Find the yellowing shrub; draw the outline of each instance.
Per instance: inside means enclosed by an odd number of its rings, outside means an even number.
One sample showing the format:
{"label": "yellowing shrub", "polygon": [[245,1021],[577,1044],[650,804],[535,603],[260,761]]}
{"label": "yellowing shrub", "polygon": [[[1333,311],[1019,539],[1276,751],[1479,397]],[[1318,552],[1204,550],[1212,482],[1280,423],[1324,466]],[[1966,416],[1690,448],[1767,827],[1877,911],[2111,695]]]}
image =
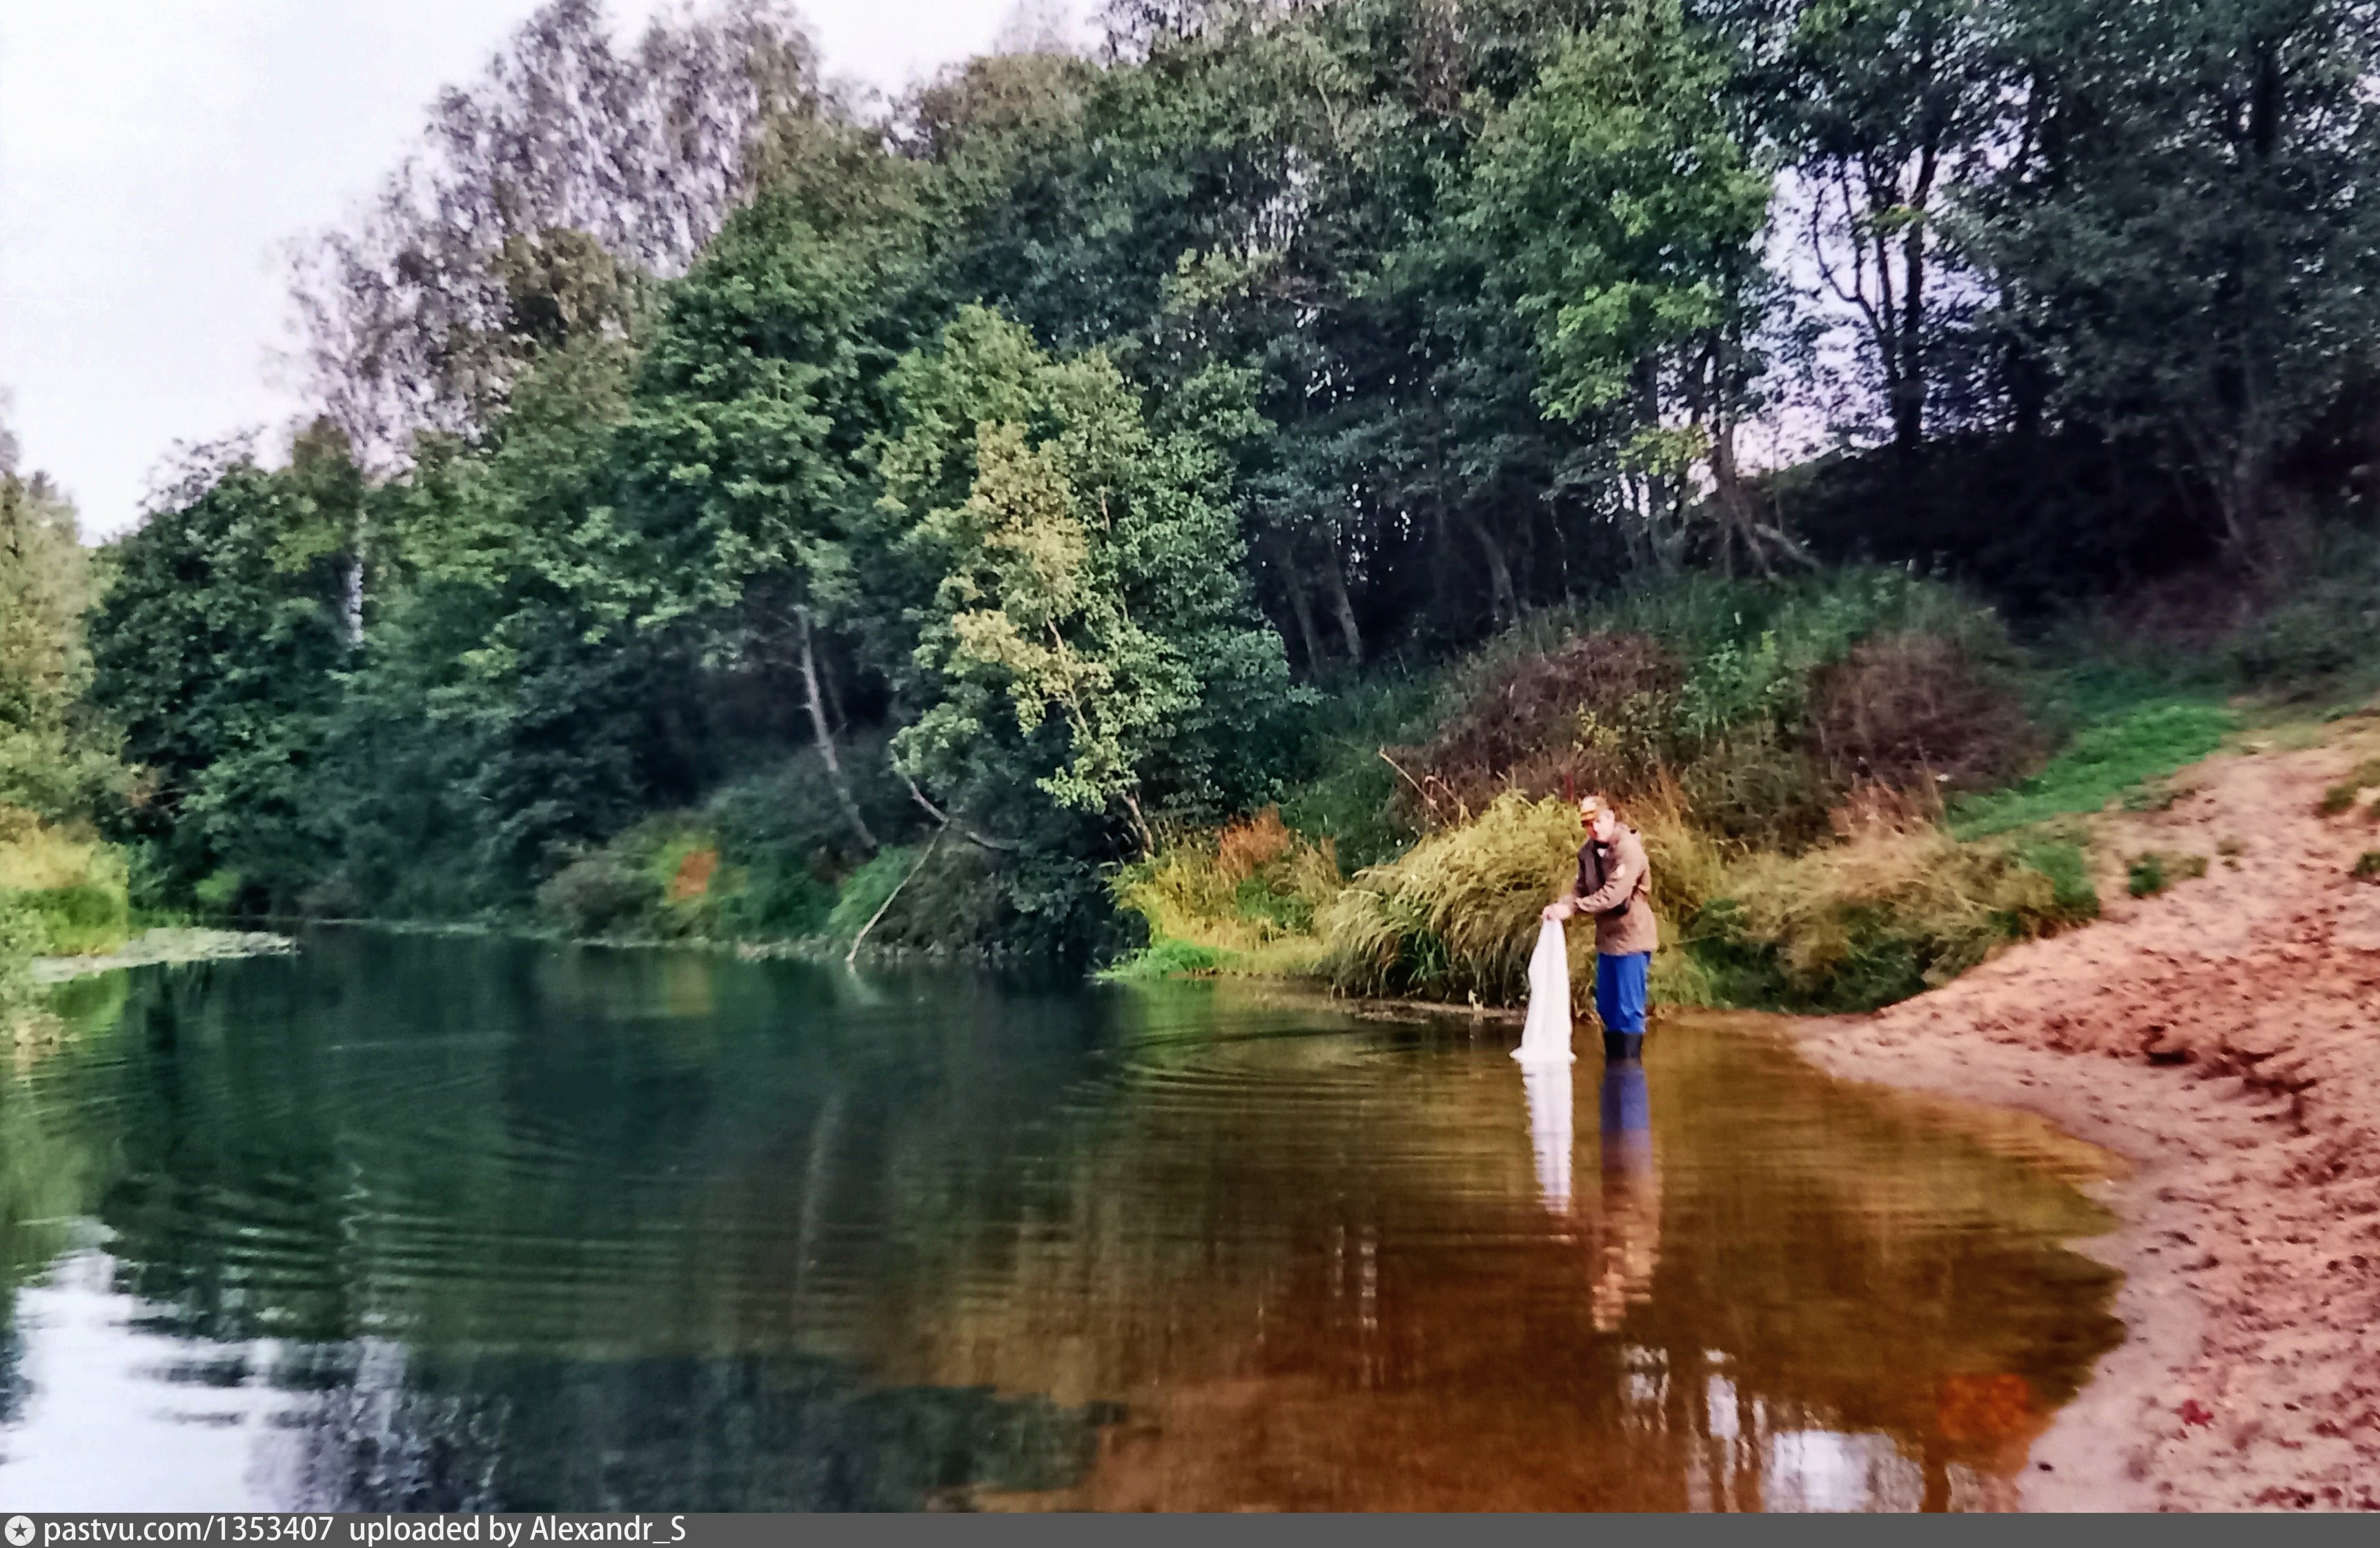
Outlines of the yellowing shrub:
{"label": "yellowing shrub", "polygon": [[1154,859],[1123,871],[1113,886],[1118,903],[1147,920],[1152,943],[1149,961],[1295,974],[1311,970],[1317,950],[1313,937],[1316,911],[1338,895],[1344,884],[1330,841],[1311,842],[1286,827],[1276,809],[1269,808],[1219,831],[1179,836]]}
{"label": "yellowing shrub", "polygon": [[1698,951],[1730,982],[1726,998],[1801,1009],[1859,1010],[1901,998],[1964,973],[2010,940],[2043,934],[2096,913],[2096,897],[2065,888],[2044,866],[1996,847],[1961,843],[1938,827],[1875,825],[1853,831],[1839,842],[1790,857],[1767,853],[1749,857],[1729,874],[1725,893],[1698,920]]}
{"label": "yellowing shrub", "polygon": [[46,823],[21,808],[0,805],[0,897],[23,924],[17,950],[67,954],[102,954],[121,945],[128,932],[127,871],[119,854],[100,841]]}

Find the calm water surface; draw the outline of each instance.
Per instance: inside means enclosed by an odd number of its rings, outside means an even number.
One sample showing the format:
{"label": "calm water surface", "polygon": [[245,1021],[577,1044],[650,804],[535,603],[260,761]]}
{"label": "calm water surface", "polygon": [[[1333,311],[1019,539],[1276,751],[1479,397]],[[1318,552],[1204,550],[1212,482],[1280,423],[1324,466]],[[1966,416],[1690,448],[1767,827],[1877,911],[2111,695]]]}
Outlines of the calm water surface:
{"label": "calm water surface", "polygon": [[1742,1025],[1686,1022],[1657,1028],[1645,1070],[1608,1078],[1590,1052],[1572,1070],[1524,1076],[1502,1026],[1388,1022],[1232,985],[1035,993],[958,974],[882,974],[504,944],[332,935],[297,957],[116,975],[70,985],[60,1006],[78,1035],[0,1079],[0,1496],[12,1509],[299,1508],[1991,1508],[2010,1504],[2028,1443],[2114,1339],[2109,1273],[2058,1245],[2104,1223],[2070,1182],[2085,1161],[2017,1120],[1935,1112],[1825,1079]]}

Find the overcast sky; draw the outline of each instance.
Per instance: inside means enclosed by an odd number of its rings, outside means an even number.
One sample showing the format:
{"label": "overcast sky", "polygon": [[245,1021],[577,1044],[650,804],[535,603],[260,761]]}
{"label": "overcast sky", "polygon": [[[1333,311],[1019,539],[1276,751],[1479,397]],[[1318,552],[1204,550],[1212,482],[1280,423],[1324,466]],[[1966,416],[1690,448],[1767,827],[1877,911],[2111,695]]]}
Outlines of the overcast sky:
{"label": "overcast sky", "polygon": [[[152,468],[172,444],[285,421],[297,405],[276,384],[273,355],[286,340],[280,253],[291,237],[335,222],[363,200],[412,141],[438,86],[471,78],[537,0],[0,0],[0,379],[27,463],[56,477],[80,505],[87,537],[105,536],[131,524]],[[890,89],[989,45],[1016,0],[804,0],[828,72]],[[658,0],[611,0],[616,19],[640,23]]]}

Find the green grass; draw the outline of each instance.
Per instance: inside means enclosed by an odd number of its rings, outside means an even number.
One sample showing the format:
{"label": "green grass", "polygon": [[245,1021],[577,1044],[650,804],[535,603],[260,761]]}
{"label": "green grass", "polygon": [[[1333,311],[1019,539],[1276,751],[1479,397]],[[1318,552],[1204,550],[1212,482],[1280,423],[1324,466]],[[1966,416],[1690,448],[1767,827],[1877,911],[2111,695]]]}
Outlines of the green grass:
{"label": "green grass", "polygon": [[1225,963],[1227,954],[1218,949],[1178,939],[1166,939],[1149,948],[1132,954],[1096,974],[1102,982],[1131,982],[1161,979],[1179,975],[1213,974]]}
{"label": "green grass", "polygon": [[2061,816],[2095,812],[2133,788],[2162,778],[2214,752],[2236,722],[2232,713],[2221,706],[2196,700],[2168,700],[2104,718],[2084,726],[2041,772],[2006,790],[1961,798],[1953,804],[1949,814],[1952,829],[1961,840],[1985,837]]}
{"label": "green grass", "polygon": [[2194,879],[2204,876],[2208,868],[2207,858],[2152,852],[2134,857],[2128,868],[2128,889],[2133,897],[2142,898],[2162,893],[2177,879]]}
{"label": "green grass", "polygon": [[2326,817],[2340,815],[2354,805],[2362,790],[2380,783],[2380,759],[2366,759],[2344,780],[2326,789],[2316,808],[2317,815]]}
{"label": "green grass", "polygon": [[15,892],[6,895],[41,926],[40,950],[52,955],[90,955],[110,951],[122,945],[129,931],[129,913],[124,891],[94,881],[67,886]]}
{"label": "green grass", "polygon": [[2053,907],[2061,919],[2077,922],[2098,917],[2102,906],[2084,850],[2074,842],[2055,840],[2024,846],[2015,853],[2020,863],[2047,877],[2052,885]]}
{"label": "green grass", "polygon": [[914,848],[891,846],[884,848],[844,880],[826,924],[831,937],[846,941],[858,935],[905,881],[918,858]]}

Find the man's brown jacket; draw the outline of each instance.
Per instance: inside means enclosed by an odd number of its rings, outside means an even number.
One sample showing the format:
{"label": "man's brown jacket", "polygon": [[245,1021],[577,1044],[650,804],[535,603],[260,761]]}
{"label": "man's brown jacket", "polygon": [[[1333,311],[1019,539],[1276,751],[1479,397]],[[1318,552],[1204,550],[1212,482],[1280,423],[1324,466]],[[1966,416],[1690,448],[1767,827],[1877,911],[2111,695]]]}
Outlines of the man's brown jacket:
{"label": "man's brown jacket", "polygon": [[1578,875],[1572,892],[1579,912],[1596,920],[1597,952],[1602,955],[1623,955],[1653,951],[1658,944],[1658,922],[1649,902],[1649,864],[1639,834],[1621,824],[1608,845],[1590,839],[1578,852]]}

